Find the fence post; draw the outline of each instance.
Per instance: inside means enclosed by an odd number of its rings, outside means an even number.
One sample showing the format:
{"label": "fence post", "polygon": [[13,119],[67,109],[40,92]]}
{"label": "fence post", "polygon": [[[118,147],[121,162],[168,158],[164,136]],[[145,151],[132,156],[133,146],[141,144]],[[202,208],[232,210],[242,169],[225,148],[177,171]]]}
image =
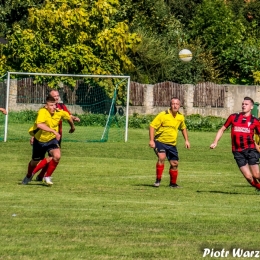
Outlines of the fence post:
{"label": "fence post", "polygon": [[193,113],[194,94],[194,90],[195,86],[192,84],[185,84],[184,87],[184,100],[183,109],[184,115],[189,115]]}
{"label": "fence post", "polygon": [[154,85],[146,84],[144,88],[144,100],[145,114],[153,114],[154,99],[153,90]]}
{"label": "fence post", "polygon": [[11,79],[10,82],[9,97],[6,98],[9,98],[9,110],[11,110],[16,111],[17,109],[16,110],[17,104],[17,79]]}

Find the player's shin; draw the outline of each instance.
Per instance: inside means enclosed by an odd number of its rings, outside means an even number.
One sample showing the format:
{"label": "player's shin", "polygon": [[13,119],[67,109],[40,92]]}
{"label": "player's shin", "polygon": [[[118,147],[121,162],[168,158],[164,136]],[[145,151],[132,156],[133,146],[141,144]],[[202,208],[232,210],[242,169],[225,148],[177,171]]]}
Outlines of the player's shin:
{"label": "player's shin", "polygon": [[164,168],[164,164],[161,164],[157,163],[156,166],[156,182],[160,182],[161,180]]}
{"label": "player's shin", "polygon": [[47,173],[46,171],[45,177],[51,177],[52,175],[52,174],[56,168],[59,163],[59,160],[58,162],[53,160],[51,160],[47,169]]}
{"label": "player's shin", "polygon": [[27,176],[26,174],[27,178],[30,178],[32,176],[33,170],[34,170],[36,166],[33,166],[30,161],[28,165]]}
{"label": "player's shin", "polygon": [[49,162],[50,161],[46,158],[44,158],[44,159],[40,161],[34,169],[32,173],[33,176],[35,173],[36,173],[40,170],[44,168]]}
{"label": "player's shin", "polygon": [[49,164],[48,166],[48,162],[42,169],[40,173],[38,174],[37,178],[42,179],[45,175],[45,174],[47,171]]}
{"label": "player's shin", "polygon": [[176,184],[177,183],[178,171],[177,169],[171,169],[171,167],[169,171],[170,179],[170,184]]}

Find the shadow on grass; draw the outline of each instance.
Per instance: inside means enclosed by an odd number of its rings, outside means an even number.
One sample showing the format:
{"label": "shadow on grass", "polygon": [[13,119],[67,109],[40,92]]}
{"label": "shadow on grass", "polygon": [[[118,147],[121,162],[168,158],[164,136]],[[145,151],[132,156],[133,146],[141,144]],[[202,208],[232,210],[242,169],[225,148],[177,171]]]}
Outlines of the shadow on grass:
{"label": "shadow on grass", "polygon": [[245,193],[237,192],[221,191],[214,191],[216,190],[206,191],[199,190],[195,192],[200,193],[217,193],[221,194],[234,195],[260,195],[260,192],[258,191],[255,192],[255,194]]}
{"label": "shadow on grass", "polygon": [[156,187],[152,184],[137,184],[133,186],[138,186],[149,187],[154,188],[158,188],[160,187]]}
{"label": "shadow on grass", "polygon": [[16,184],[23,186],[38,186],[51,187],[51,185],[47,185],[40,181],[33,181],[26,185],[22,184],[21,181],[17,181],[19,182]]}

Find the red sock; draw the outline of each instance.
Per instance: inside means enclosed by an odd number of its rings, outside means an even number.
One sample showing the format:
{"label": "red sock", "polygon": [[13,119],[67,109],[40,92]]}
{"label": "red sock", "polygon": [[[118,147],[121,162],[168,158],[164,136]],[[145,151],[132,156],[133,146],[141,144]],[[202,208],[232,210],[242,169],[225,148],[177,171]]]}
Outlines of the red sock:
{"label": "red sock", "polygon": [[171,170],[169,170],[170,178],[170,183],[172,184],[176,184],[178,175],[178,170],[169,169]]}
{"label": "red sock", "polygon": [[45,175],[45,177],[51,177],[52,174],[56,168],[59,162],[55,162],[54,160],[51,160],[48,167],[47,171]]}
{"label": "red sock", "polygon": [[32,175],[32,173],[35,168],[35,166],[32,166],[30,163],[30,161],[28,165],[27,175],[26,175],[29,179]]}
{"label": "red sock", "polygon": [[48,162],[46,158],[45,158],[39,162],[35,168],[32,173],[33,175],[40,170],[47,164],[48,164]]}
{"label": "red sock", "polygon": [[161,181],[162,176],[164,168],[164,164],[161,165],[157,163],[156,166],[156,181]]}
{"label": "red sock", "polygon": [[255,187],[260,190],[260,183],[257,182],[253,180],[252,182],[248,182],[254,187]]}
{"label": "red sock", "polygon": [[47,163],[42,169],[40,173],[38,175],[39,178],[43,178],[44,177],[49,165],[49,163]]}

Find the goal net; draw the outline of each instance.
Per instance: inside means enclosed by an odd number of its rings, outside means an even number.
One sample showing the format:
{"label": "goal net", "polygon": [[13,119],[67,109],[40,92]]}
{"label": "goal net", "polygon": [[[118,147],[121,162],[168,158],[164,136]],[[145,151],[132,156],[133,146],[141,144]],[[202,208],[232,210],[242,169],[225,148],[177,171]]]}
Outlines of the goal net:
{"label": "goal net", "polygon": [[128,137],[128,111],[130,80],[130,76],[104,75],[81,75],[59,74],[35,73],[8,72],[4,78],[1,78],[0,85],[0,106],[8,110],[8,116],[0,115],[0,140],[28,140],[30,137],[28,133],[28,129],[34,122],[36,118],[38,109],[44,106],[45,100],[51,89],[58,90],[60,95],[60,103],[65,105],[71,114],[80,118],[80,122],[75,122],[76,132],[69,134],[70,125],[66,122],[63,122],[62,131],[62,141],[79,142],[108,142],[127,141]]}

